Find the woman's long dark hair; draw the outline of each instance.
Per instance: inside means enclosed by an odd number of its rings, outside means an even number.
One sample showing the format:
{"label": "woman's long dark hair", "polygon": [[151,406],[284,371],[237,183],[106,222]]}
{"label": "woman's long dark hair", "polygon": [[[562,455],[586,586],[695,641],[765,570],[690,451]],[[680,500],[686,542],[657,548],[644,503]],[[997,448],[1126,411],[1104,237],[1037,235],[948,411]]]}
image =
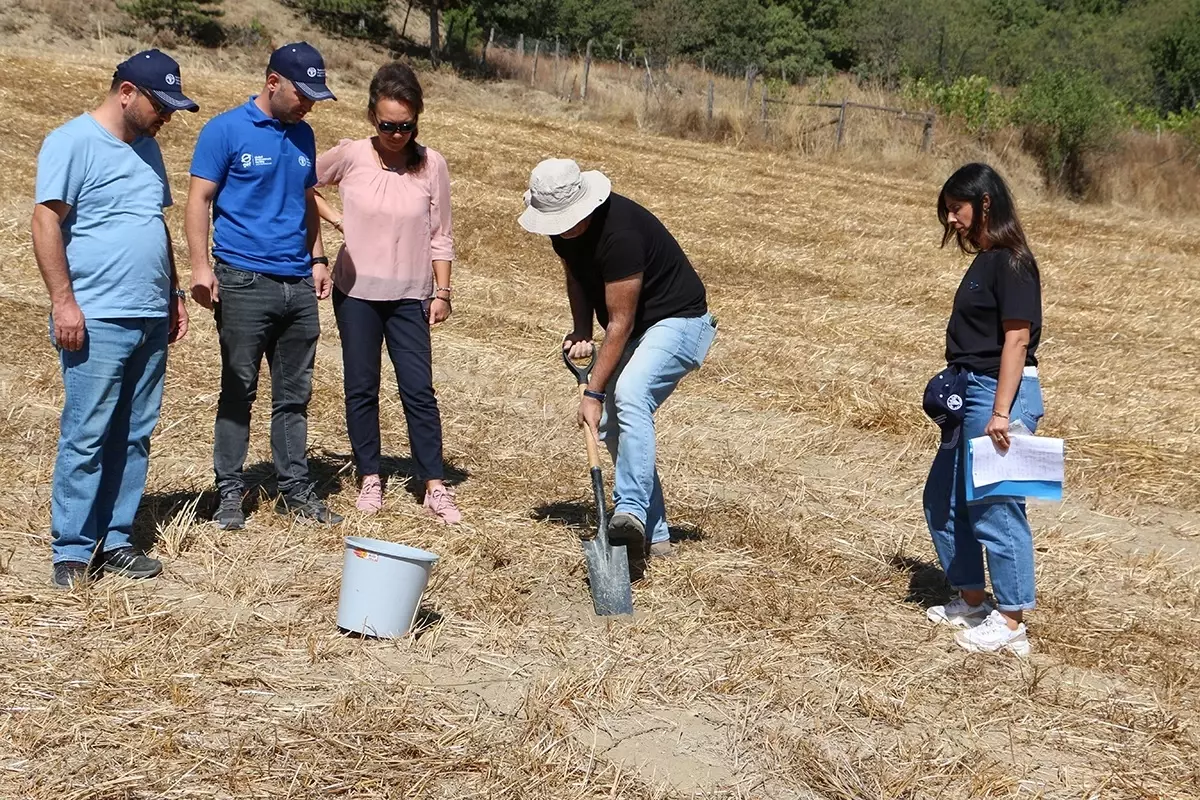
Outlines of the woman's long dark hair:
{"label": "woman's long dark hair", "polygon": [[[985,237],[989,249],[1006,249],[1011,253],[1010,264],[1018,271],[1039,279],[1038,267],[1016,213],[1010,190],[1001,176],[991,166],[981,163],[970,163],[956,170],[942,187],[937,204],[938,217],[944,228],[942,243],[943,248],[954,238],[962,251],[972,255],[981,251],[980,243]],[[971,228],[964,233],[955,229],[948,220],[950,199],[971,203],[973,212]],[[984,197],[989,199],[988,209],[984,208]]]}
{"label": "woman's long dark hair", "polygon": [[[385,99],[404,103],[410,107],[417,118],[423,111],[423,91],[415,73],[405,63],[393,62],[380,67],[373,77],[369,87],[368,113],[373,124],[376,120],[376,107],[378,102]],[[414,128],[405,149],[405,169],[411,172],[421,171],[426,159],[425,148],[418,144],[417,137],[420,129]]]}

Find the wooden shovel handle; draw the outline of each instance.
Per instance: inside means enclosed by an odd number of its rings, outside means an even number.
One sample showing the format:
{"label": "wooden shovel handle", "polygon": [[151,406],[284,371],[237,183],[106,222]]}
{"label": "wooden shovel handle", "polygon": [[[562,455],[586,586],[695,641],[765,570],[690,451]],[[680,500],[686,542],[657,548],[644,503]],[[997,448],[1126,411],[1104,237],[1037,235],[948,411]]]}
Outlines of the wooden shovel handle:
{"label": "wooden shovel handle", "polygon": [[[585,424],[582,429],[586,444],[589,464],[589,469],[599,469],[601,465],[597,440],[591,429]],[[586,387],[586,383],[579,384],[579,393],[581,400]]]}

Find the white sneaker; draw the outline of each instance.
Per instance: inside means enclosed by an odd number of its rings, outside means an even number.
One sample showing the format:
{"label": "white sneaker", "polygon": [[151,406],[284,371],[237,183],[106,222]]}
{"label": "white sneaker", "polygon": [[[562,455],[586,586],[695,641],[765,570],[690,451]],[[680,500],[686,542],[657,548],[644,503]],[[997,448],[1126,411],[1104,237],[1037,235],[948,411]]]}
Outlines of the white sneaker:
{"label": "white sneaker", "polygon": [[927,618],[932,622],[965,629],[974,627],[983,623],[992,611],[994,607],[986,601],[978,605],[972,606],[967,603],[960,596],[955,598],[947,604],[930,607],[927,611]]}
{"label": "white sneaker", "polygon": [[999,611],[993,610],[984,622],[972,628],[955,633],[955,641],[963,648],[971,652],[999,652],[1008,651],[1020,657],[1028,656],[1031,650],[1026,631],[1026,627],[1022,622],[1015,631],[1008,627],[1005,617]]}

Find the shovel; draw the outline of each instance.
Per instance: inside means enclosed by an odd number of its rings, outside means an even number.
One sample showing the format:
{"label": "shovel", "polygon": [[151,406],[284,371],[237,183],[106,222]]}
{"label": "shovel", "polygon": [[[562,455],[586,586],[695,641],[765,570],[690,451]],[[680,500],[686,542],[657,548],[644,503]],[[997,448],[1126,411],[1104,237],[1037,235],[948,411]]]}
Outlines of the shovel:
{"label": "shovel", "polygon": [[[585,540],[583,544],[595,614],[601,616],[632,614],[633,608],[628,558],[625,546],[611,547],[608,537],[604,487],[597,442],[590,428],[585,425],[582,429],[586,444],[597,514],[597,532],[594,538]],[[581,398],[586,387],[596,357],[594,347],[591,359],[581,366],[572,361],[567,350],[561,351],[564,362],[577,381]]]}

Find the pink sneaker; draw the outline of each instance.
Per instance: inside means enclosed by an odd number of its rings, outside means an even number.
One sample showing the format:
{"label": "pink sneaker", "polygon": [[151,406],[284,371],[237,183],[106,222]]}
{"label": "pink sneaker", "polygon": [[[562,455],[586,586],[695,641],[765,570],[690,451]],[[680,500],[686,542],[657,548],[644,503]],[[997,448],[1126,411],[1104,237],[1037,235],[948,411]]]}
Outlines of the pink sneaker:
{"label": "pink sneaker", "polygon": [[383,505],[381,480],[378,475],[370,475],[363,478],[359,496],[356,502],[356,508],[366,514],[375,514],[381,510]]}
{"label": "pink sneaker", "polygon": [[454,524],[461,521],[462,515],[455,503],[452,493],[447,488],[438,488],[431,491],[427,491],[424,500],[424,507],[432,514],[437,517],[445,524]]}

